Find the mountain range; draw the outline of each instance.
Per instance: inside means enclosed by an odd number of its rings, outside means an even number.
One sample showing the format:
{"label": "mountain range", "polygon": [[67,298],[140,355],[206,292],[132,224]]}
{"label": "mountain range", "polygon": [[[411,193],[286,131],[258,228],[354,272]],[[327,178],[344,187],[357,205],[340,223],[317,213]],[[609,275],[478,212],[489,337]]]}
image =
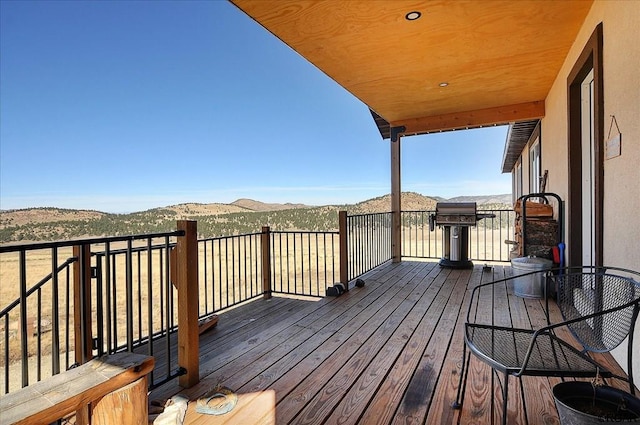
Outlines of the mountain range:
{"label": "mountain range", "polygon": [[[249,199],[239,199],[231,203],[185,203],[126,214],[115,214],[98,211],[66,209],[49,207],[8,210],[0,210],[0,243],[23,241],[41,241],[93,236],[111,236],[173,230],[177,219],[197,219],[199,232],[204,237],[218,236],[258,231],[262,225],[269,225],[278,230],[308,230],[315,231],[334,230],[337,226],[337,211],[345,210],[352,214],[380,213],[390,211],[390,194],[353,204],[316,206],[290,203],[267,203]],[[463,196],[448,199],[426,196],[413,192],[404,192],[401,197],[402,211],[434,210],[437,202],[476,202],[479,209],[492,209],[511,208],[511,195]]]}

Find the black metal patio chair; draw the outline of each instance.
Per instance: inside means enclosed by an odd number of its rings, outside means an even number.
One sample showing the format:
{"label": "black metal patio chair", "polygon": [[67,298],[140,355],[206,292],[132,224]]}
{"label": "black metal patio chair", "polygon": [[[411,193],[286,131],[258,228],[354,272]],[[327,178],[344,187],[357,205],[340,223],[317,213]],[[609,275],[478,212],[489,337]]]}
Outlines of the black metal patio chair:
{"label": "black metal patio chair", "polygon": [[[506,424],[508,389],[508,376],[544,376],[586,378],[590,377],[617,378],[628,382],[631,394],[635,394],[632,365],[634,329],[640,309],[640,273],[613,267],[582,267],[558,269],[521,274],[478,286],[473,290],[465,324],[463,358],[457,395],[453,408],[462,407],[471,353],[503,375],[502,423]],[[545,311],[547,325],[536,329],[499,326],[477,320],[474,313],[478,308],[481,289],[497,285],[509,285],[515,278],[538,274],[545,274]],[[595,360],[591,354],[608,352],[621,344],[628,337],[627,376],[616,375],[609,368]],[[553,321],[546,289],[555,286],[556,301],[563,320]],[[567,328],[581,348],[577,348],[566,338],[567,332],[560,332],[561,328]]]}

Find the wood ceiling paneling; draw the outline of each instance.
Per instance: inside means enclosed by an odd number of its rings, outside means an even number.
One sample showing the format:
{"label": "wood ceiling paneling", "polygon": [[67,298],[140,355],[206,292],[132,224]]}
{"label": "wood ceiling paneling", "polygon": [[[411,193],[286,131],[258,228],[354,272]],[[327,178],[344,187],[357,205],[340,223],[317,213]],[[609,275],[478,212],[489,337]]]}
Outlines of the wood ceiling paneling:
{"label": "wood ceiling paneling", "polygon": [[[230,0],[239,8],[353,94],[393,126],[406,125],[406,134],[487,125],[539,118],[544,115],[544,100],[591,5],[592,0],[481,0],[432,1],[334,0]],[[407,21],[404,15],[413,10],[421,12],[421,18],[415,21]],[[442,82],[448,82],[448,87],[439,87]]]}

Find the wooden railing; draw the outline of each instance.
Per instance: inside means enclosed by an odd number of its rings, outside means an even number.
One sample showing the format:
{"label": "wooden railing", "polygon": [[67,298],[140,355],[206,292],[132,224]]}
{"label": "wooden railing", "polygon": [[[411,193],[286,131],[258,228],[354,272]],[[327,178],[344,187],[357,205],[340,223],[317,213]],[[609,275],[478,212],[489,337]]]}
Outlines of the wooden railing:
{"label": "wooden railing", "polygon": [[[123,351],[139,352],[153,356],[163,356],[166,369],[153,371],[148,382],[152,388],[178,376],[181,386],[188,387],[197,382],[199,374],[198,341],[199,320],[225,309],[261,296],[268,297],[275,293],[322,297],[326,289],[340,279],[338,232],[274,232],[265,226],[260,233],[198,240],[196,221],[179,221],[175,232],[4,246],[0,247],[3,264],[13,263],[11,267],[3,267],[2,288],[15,287],[15,295],[3,293],[3,299],[14,299],[0,310],[0,362],[3,372],[0,394],[37,382],[101,355]],[[29,284],[38,273],[46,276],[33,286]]]}
{"label": "wooden railing", "polygon": [[325,295],[326,288],[339,280],[339,232],[287,231],[273,231],[266,225],[259,233],[254,233],[203,239],[199,241],[200,289],[199,313],[202,318],[244,302],[261,297],[267,298],[274,294],[283,294],[321,297]]}
{"label": "wooden railing", "polygon": [[[197,240],[197,222],[179,221],[175,232],[75,240],[58,242],[0,246],[2,265],[2,300],[12,300],[0,310],[0,364],[5,374],[0,381],[0,394],[40,380],[100,355],[122,351],[134,351],[153,356],[164,356],[163,370],[154,370],[148,381],[152,387],[179,376],[180,384],[188,388],[198,380],[198,322],[233,306],[261,297],[283,294],[323,297],[327,288],[339,281],[345,285],[377,266],[391,260],[392,213],[352,215],[340,211],[338,231],[317,232],[303,231],[274,231],[266,226],[256,233]],[[438,251],[425,250],[425,243],[434,236],[425,237],[425,212],[403,212],[403,256],[438,258]],[[485,222],[484,227],[494,233],[490,240],[510,236],[509,217],[500,215],[500,219]],[[499,258],[489,258],[504,261],[502,251]]]}
{"label": "wooden railing", "polygon": [[152,342],[164,338],[168,347],[176,322],[174,308],[176,294],[169,281],[169,267],[168,254],[170,247],[185,234],[179,230],[174,232],[15,245],[0,246],[0,259],[2,263],[2,276],[0,284],[3,300],[13,300],[0,310],[0,347],[3,376],[1,394],[19,387],[24,387],[82,363],[98,355],[120,351],[142,351],[154,355]]}
{"label": "wooden railing", "polygon": [[383,213],[365,214],[359,215],[345,216],[345,240],[347,244],[346,269],[347,282],[353,280],[380,265],[392,259],[391,242],[392,213]]}

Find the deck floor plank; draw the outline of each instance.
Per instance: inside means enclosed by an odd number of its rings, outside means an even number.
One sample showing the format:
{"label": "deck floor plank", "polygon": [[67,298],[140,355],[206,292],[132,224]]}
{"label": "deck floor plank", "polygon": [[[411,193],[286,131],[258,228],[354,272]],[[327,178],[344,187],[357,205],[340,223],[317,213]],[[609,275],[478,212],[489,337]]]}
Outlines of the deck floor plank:
{"label": "deck floor plank", "polygon": [[[200,353],[204,353],[200,356],[201,378],[207,374],[206,367],[207,360],[218,353],[208,345],[215,342],[215,346],[220,348],[224,353],[229,345],[233,347],[241,341],[249,339],[257,330],[253,322],[264,322],[275,309],[284,311],[294,305],[299,308],[292,299],[284,298],[274,298],[265,302],[253,302],[250,310],[241,306],[229,310],[224,314],[225,320],[218,323],[215,328],[208,330],[201,339]],[[168,362],[166,338],[163,337],[154,344],[154,349],[152,354],[156,360],[156,371],[162,376]],[[177,336],[175,333],[170,335],[171,358],[173,363],[177,361]],[[167,392],[159,390],[154,395],[158,398],[167,398],[173,391],[171,386],[166,386]],[[134,350],[139,353],[149,354],[148,345],[145,344]]]}
{"label": "deck floor plank", "polygon": [[[267,301],[260,299],[219,314],[219,326],[201,335],[201,382],[190,389],[180,389],[174,380],[154,390],[149,399],[161,399],[179,393],[191,398],[184,424],[365,424],[420,423],[430,425],[499,423],[502,413],[502,394],[499,380],[488,366],[471,355],[464,404],[460,410],[453,410],[461,370],[464,324],[472,290],[476,285],[509,276],[512,270],[506,266],[493,266],[489,271],[478,266],[470,270],[450,270],[428,261],[404,261],[380,266],[364,276],[366,287],[353,289],[340,297],[315,300],[276,297]],[[559,378],[523,377],[521,390],[519,380],[512,377],[509,386],[508,422],[515,424],[558,424],[558,419],[551,391]],[[515,297],[510,287],[481,291],[478,312],[482,319],[496,324],[529,326],[545,323],[542,301]],[[225,385],[238,393],[238,404],[226,415],[203,415],[195,411],[196,400],[218,384]],[[166,370],[166,344],[156,350],[156,370]],[[610,356],[604,357],[615,366]]]}
{"label": "deck floor plank", "polygon": [[[279,399],[277,414],[278,423],[289,423],[295,419],[295,423],[313,423],[314,418],[325,411],[326,407],[334,407],[327,400],[337,403],[340,399],[331,397],[335,391],[325,390],[324,386],[328,386],[333,389],[351,384],[363,366],[370,361],[380,347],[380,341],[387,339],[406,316],[416,301],[406,300],[413,292],[420,289],[420,282],[417,278],[409,281],[383,306],[385,314],[375,314],[367,321],[346,341],[335,350],[328,350],[323,353],[324,360],[321,364],[313,362],[314,369],[300,382],[300,378],[294,375],[290,376],[299,383],[289,381],[286,385],[295,387],[289,396],[283,399]],[[318,411],[307,410],[303,412],[308,405],[317,405]],[[310,416],[297,418],[301,413],[305,413]],[[317,382],[322,382],[323,386],[319,386]]]}
{"label": "deck floor plank", "polygon": [[[380,308],[385,306],[387,302],[395,296],[399,287],[385,291],[372,289],[367,284],[367,292],[363,291],[364,297],[354,296],[355,301],[361,300],[357,303],[367,307],[351,308],[352,312],[358,313],[341,328],[331,322],[316,334],[323,337],[310,339],[297,350],[288,354],[242,388],[252,391],[265,390],[282,378],[279,383],[284,389],[287,385],[282,385],[287,379],[291,379],[294,383],[300,380],[300,377],[314,369],[334,351],[343,344],[366,323],[373,317],[380,312]],[[376,299],[367,301],[374,294]],[[341,314],[340,319],[345,318]]]}
{"label": "deck floor plank", "polygon": [[[308,354],[312,353],[320,343],[336,332],[339,328],[335,326],[326,327],[320,323],[319,327],[317,323],[326,315],[322,312],[318,313],[318,309],[306,316],[301,320],[289,319],[281,332],[273,337],[268,339],[252,350],[244,351],[243,355],[238,357],[226,365],[222,370],[225,375],[220,375],[217,369],[204,378],[202,382],[209,386],[221,383],[233,388],[240,388],[260,375],[264,371],[269,369],[275,362],[284,357],[290,352],[299,355],[304,352]],[[337,304],[340,311],[330,310],[331,314],[347,319],[351,319],[357,310],[349,308],[350,303]],[[300,345],[307,343],[311,337],[310,349],[301,349]],[[290,356],[285,367],[290,367],[294,359]],[[200,385],[199,391],[203,392],[205,385]],[[314,335],[320,337],[318,341],[314,343],[316,338],[312,338]],[[372,290],[369,296],[376,293]],[[240,376],[231,380],[235,375]],[[354,298],[354,303],[359,300]]]}
{"label": "deck floor plank", "polygon": [[[347,340],[349,336],[357,332],[362,323],[373,317],[386,302],[393,300],[401,286],[382,285],[378,287],[373,283],[360,291],[354,290],[340,298],[340,300],[348,300],[353,297],[353,302],[361,305],[361,317],[355,317],[342,328],[333,324],[323,329],[315,335],[310,344],[305,343],[303,351],[297,350],[293,351],[283,359],[247,384],[238,388],[238,392],[243,394],[252,392],[263,391],[268,387],[275,389],[278,394],[289,391],[300,381],[300,377],[309,374],[324,359],[330,356],[333,351]],[[403,276],[406,282],[411,282],[416,276],[415,268],[410,269],[405,266],[395,268],[394,275]],[[337,310],[335,322],[344,318],[344,312]],[[239,402],[236,410],[242,410],[244,404]],[[354,308],[345,310],[351,314],[358,310]],[[337,363],[336,370],[340,369],[341,365]],[[300,363],[300,359],[295,357],[302,357],[302,366]],[[319,351],[322,346],[324,352]],[[306,350],[308,356],[303,355]]]}
{"label": "deck floor plank", "polygon": [[[546,308],[544,300],[534,299],[525,300],[531,324],[536,328],[543,327],[548,323],[544,312]],[[563,381],[563,378],[549,377],[546,380],[542,378],[538,379],[531,377],[524,377],[523,379],[534,381],[537,386],[540,393],[544,394],[547,399],[553,400],[552,388],[557,384]],[[555,413],[553,415],[549,414],[548,409],[544,406],[540,406],[540,411],[531,413],[529,411],[530,423],[534,422],[538,418],[542,418],[542,423],[546,425],[555,425],[559,424],[559,419]],[[567,338],[571,338],[568,334]]]}
{"label": "deck floor plank", "polygon": [[[502,395],[499,390],[499,386],[496,381],[496,377],[492,370],[472,355],[470,358],[468,375],[460,418],[460,422],[464,424],[488,424],[492,423],[496,405],[501,406]],[[470,300],[479,306],[473,309],[475,313],[472,320],[484,323],[493,323],[493,292],[490,286],[479,290],[477,300]],[[480,276],[480,283],[487,283],[493,280],[493,270],[490,277]]]}
{"label": "deck floor plank", "polygon": [[[430,309],[402,354],[407,358],[394,369],[394,374],[389,376],[385,382],[389,383],[382,392],[389,393],[385,396],[390,398],[390,406],[397,406],[395,413],[384,407],[384,399],[379,399],[382,403],[373,404],[369,410],[368,416],[381,418],[380,423],[404,423],[421,422],[426,415],[433,398],[433,392],[441,376],[443,360],[450,342],[458,313],[458,309],[464,296],[470,273],[470,270],[454,270],[445,282],[444,288],[451,287],[442,292],[448,297],[442,303],[443,308],[437,307]],[[395,382],[402,387],[397,389],[393,387]],[[398,391],[404,387],[404,391],[400,394],[394,394]],[[373,407],[384,410],[373,411]],[[434,406],[435,410],[442,406]]]}
{"label": "deck floor plank", "polygon": [[[401,394],[405,389],[401,387],[393,390],[379,388],[383,382],[398,382],[390,374],[397,374],[405,370],[409,373],[415,369],[415,365],[410,364],[411,358],[420,356],[428,339],[434,330],[434,326],[420,326],[426,322],[433,324],[442,312],[441,305],[449,298],[454,287],[446,284],[446,273],[441,273],[434,276],[428,275],[421,282],[427,289],[416,303],[411,311],[395,330],[392,337],[385,341],[381,341],[382,347],[376,356],[360,375],[356,381],[346,393],[331,415],[327,418],[327,423],[356,423],[360,418],[367,423],[384,422],[383,412],[369,401],[378,394]],[[392,403],[386,402],[381,407],[385,410],[390,409],[395,410]]]}
{"label": "deck floor plank", "polygon": [[[434,424],[455,424],[459,422],[460,410],[451,408],[457,397],[460,374],[462,370],[463,341],[464,323],[470,300],[471,289],[481,282],[482,275],[478,269],[474,269],[469,277],[465,288],[459,291],[463,297],[458,311],[453,305],[449,312],[455,321],[454,326],[448,345],[442,344],[441,349],[445,350],[440,377],[434,390],[430,408],[426,412],[427,423]],[[462,274],[461,278],[467,276]]]}
{"label": "deck floor plank", "polygon": [[[542,423],[553,423],[553,419],[549,418],[545,418],[548,404],[553,402],[553,398],[549,385],[549,381],[547,377],[540,378],[522,377],[521,382],[513,381],[517,384],[521,384],[524,390],[520,397],[517,400],[517,408],[524,413],[526,409],[527,418],[529,423],[537,421],[542,417]],[[535,320],[532,323],[532,316],[529,307],[535,307],[538,300],[513,297],[511,301],[512,311],[513,326],[520,328],[529,328],[533,325],[541,323]],[[539,313],[544,317],[544,312],[540,309]]]}
{"label": "deck floor plank", "polygon": [[[519,297],[509,297],[508,293],[513,291],[512,285],[502,284],[495,287],[495,293],[494,310],[496,319],[495,324],[500,326],[511,327],[530,327],[523,299]],[[535,394],[535,392],[530,392],[535,388],[522,388],[523,383],[517,378],[509,376],[509,386],[507,420],[509,424],[526,424],[527,419],[525,406],[529,407],[523,403],[523,395],[528,393]],[[494,410],[494,414],[495,423],[501,423],[502,417],[502,405],[497,405]],[[533,398],[533,402],[544,402],[549,401],[537,398]],[[506,276],[502,275],[494,275],[494,279],[502,279]],[[500,306],[508,306],[508,310],[504,308],[500,308]],[[502,403],[502,394],[500,397]]]}

